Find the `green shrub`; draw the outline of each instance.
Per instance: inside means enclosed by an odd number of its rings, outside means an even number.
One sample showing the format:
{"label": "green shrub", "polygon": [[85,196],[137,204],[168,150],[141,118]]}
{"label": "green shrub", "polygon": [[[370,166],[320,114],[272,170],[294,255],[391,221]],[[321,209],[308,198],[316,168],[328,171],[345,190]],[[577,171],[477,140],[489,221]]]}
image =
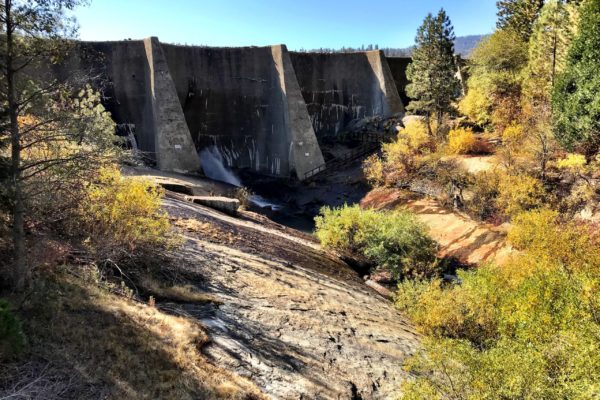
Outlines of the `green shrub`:
{"label": "green shrub", "polygon": [[441,286],[436,280],[427,287],[402,285],[403,294],[398,296],[398,306],[409,315],[420,331],[426,335],[423,350],[405,366],[418,377],[404,387],[404,399],[449,398],[474,399],[591,399],[598,394],[600,377],[600,248],[581,223],[562,222],[555,212],[540,208],[514,217],[514,227],[508,239],[523,252],[500,267],[489,265],[467,272],[459,272],[460,284]]}
{"label": "green shrub", "polygon": [[381,212],[370,210],[361,210],[359,206],[346,206],[336,209],[326,207],[321,210],[321,216],[316,218],[316,234],[322,245],[332,248],[354,252],[365,256],[380,267],[387,268],[397,277],[428,277],[434,275],[437,269],[436,255],[436,244],[428,235],[424,226],[416,220],[412,214],[405,212]]}
{"label": "green shrub", "polygon": [[25,344],[25,339],[20,322],[11,309],[9,303],[3,300],[0,300],[0,361],[4,360],[10,357],[17,355],[22,351]]}

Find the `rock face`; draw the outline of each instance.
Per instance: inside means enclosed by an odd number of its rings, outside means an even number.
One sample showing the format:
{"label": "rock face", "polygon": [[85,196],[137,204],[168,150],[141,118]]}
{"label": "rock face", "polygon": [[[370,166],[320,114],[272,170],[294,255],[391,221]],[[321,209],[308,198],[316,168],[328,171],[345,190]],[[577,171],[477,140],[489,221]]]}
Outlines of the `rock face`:
{"label": "rock face", "polygon": [[401,385],[408,375],[402,368],[403,362],[418,349],[418,335],[390,301],[369,288],[357,274],[335,256],[324,252],[313,238],[279,226],[251,213],[244,213],[244,219],[237,219],[191,203],[166,200],[165,207],[172,216],[180,218],[186,240],[185,248],[179,255],[195,273],[203,276],[201,287],[222,302],[222,306],[185,304],[185,312],[199,319],[209,332],[211,343],[203,350],[218,366],[225,366],[239,374],[248,377],[274,399],[392,399],[398,397]]}
{"label": "rock face", "polygon": [[375,189],[366,195],[361,202],[361,207],[366,208],[395,210],[394,209],[411,211],[427,227],[431,236],[440,246],[439,256],[453,258],[463,264],[472,265],[478,265],[488,262],[492,262],[499,266],[505,263],[516,251],[507,243],[506,234],[506,226],[497,227],[484,223],[476,221],[464,214],[447,210],[431,198],[422,198],[422,196],[397,189]]}

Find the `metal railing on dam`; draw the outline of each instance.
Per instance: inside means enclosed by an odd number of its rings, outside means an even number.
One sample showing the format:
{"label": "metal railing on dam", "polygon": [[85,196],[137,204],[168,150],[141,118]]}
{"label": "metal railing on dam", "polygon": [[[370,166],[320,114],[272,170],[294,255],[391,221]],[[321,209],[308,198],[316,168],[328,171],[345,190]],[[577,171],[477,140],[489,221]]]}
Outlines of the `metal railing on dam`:
{"label": "metal railing on dam", "polygon": [[344,153],[330,161],[320,165],[308,171],[304,175],[304,180],[308,181],[326,172],[332,172],[337,170],[360,158],[372,153],[378,149],[383,143],[391,141],[394,136],[388,133],[376,132],[354,132],[346,135],[346,137],[352,140],[356,140],[361,142],[361,145]]}

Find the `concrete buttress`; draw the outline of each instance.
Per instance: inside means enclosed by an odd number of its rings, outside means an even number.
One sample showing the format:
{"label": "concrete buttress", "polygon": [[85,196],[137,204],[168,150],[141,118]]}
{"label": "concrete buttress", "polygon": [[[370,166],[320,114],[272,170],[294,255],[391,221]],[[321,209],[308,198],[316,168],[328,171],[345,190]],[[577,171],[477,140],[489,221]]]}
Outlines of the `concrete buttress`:
{"label": "concrete buttress", "polygon": [[144,40],[145,48],[148,60],[150,77],[150,92],[152,103],[155,134],[155,149],[157,165],[160,170],[184,173],[200,171],[200,161],[187,125],[185,119],[181,105],[178,99],[174,84],[160,43],[155,36]]}

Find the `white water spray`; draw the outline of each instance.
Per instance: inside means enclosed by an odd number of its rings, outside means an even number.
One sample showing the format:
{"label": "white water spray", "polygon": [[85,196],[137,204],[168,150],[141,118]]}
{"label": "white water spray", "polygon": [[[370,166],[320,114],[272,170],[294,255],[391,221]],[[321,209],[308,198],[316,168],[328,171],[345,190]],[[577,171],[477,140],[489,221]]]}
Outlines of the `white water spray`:
{"label": "white water spray", "polygon": [[[223,156],[216,146],[211,146],[202,150],[199,154],[202,167],[205,175],[211,179],[227,183],[239,187],[243,187],[241,180],[229,169],[225,165]],[[249,197],[250,201],[259,207],[264,208],[270,208],[274,211],[280,210],[282,206],[278,204],[271,202],[259,195],[254,194]]]}
{"label": "white water spray", "polygon": [[199,154],[202,168],[206,176],[212,179],[230,184],[239,187],[243,186],[240,180],[232,171],[225,167],[224,160],[222,155],[216,146],[211,146],[202,150]]}

